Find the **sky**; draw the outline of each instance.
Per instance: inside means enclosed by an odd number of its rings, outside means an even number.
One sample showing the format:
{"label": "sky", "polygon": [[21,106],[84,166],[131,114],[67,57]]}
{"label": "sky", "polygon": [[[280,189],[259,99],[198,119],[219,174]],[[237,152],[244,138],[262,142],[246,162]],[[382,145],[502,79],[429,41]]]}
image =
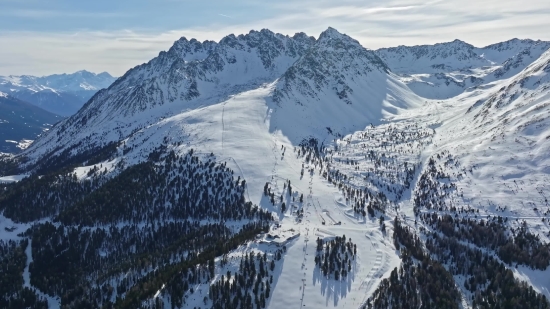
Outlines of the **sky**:
{"label": "sky", "polygon": [[41,76],[58,73],[71,73],[83,69],[98,73],[106,71],[115,76],[122,76],[128,69],[154,58],[160,51],[169,49],[173,42],[183,36],[200,40],[219,40],[229,34],[240,34],[265,28],[284,34],[292,35],[297,32],[303,32],[316,37],[329,26],[356,39],[364,46],[372,49],[402,45],[431,44],[459,39],[480,47],[514,38],[550,40],[550,0],[441,0],[427,1],[405,0],[284,0],[266,1],[244,0],[102,0],[86,1],[64,0],[0,0],[0,75],[20,75],[24,74]]}

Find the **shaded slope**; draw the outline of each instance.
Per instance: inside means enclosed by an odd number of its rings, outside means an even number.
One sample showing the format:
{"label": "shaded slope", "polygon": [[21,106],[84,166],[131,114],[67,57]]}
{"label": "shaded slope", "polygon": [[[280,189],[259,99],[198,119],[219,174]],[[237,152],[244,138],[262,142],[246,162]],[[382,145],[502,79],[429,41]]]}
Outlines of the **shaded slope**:
{"label": "shaded slope", "polygon": [[57,122],[63,119],[61,116],[55,115],[33,105],[17,99],[0,92],[0,152],[17,152],[22,149],[17,145],[23,140],[34,140],[47,129]]}
{"label": "shaded slope", "polygon": [[363,128],[367,125],[380,123],[381,119],[391,117],[403,109],[421,104],[420,99],[416,96],[390,72],[386,65],[374,52],[363,47],[355,40],[331,28],[321,34],[315,45],[278,80],[273,97],[275,111],[271,123],[271,131],[280,130],[296,144],[309,135],[323,139],[327,137],[331,139]]}
{"label": "shaded slope", "polygon": [[[111,142],[121,140],[142,129],[167,117],[189,110],[221,102],[230,96],[244,91],[254,89],[265,83],[272,82],[291,66],[309,47],[316,40],[303,34],[297,34],[293,37],[276,34],[268,30],[261,30],[238,36],[230,35],[224,38],[218,43],[208,42],[200,43],[195,40],[189,41],[183,38],[177,41],[168,52],[161,52],[159,56],[144,64],[130,70],[107,89],[100,91],[75,115],[62,123],[27,152],[35,159],[53,150],[58,153],[76,146],[86,139],[86,147],[101,147]],[[62,144],[63,149],[53,149]]]}
{"label": "shaded slope", "polygon": [[428,99],[447,99],[458,95],[466,91],[471,91],[494,81],[511,77],[517,74],[540,57],[544,52],[550,48],[550,42],[540,41],[512,39],[507,41],[479,48],[458,40],[452,42],[418,46],[402,46],[391,48],[384,48],[376,51],[377,55],[381,57],[392,71],[400,75],[402,80],[417,94]]}
{"label": "shaded slope", "polygon": [[47,76],[39,77],[29,75],[0,77],[0,90],[9,94],[18,99],[31,103],[44,109],[52,113],[64,116],[69,116],[75,114],[83,105],[88,100],[99,90],[107,87],[116,79],[105,72],[97,74],[83,70],[70,74],[56,74]]}

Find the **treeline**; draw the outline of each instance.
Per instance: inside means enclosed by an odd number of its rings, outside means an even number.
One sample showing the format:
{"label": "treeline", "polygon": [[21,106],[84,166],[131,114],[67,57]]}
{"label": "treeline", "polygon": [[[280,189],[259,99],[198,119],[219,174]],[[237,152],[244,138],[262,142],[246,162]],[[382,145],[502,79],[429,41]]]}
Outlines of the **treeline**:
{"label": "treeline", "polygon": [[381,284],[363,307],[365,308],[458,308],[461,295],[456,286],[452,276],[439,261],[433,259],[424,251],[421,239],[407,227],[402,225],[396,217],[394,224],[393,240],[396,249],[401,251],[402,265],[391,272],[390,278],[382,280]]}
{"label": "treeline", "polygon": [[[328,151],[327,156],[330,156],[331,167],[327,177],[329,182],[336,177],[337,182],[342,178],[347,183],[348,178],[363,178],[372,190],[371,195],[383,194],[387,201],[396,202],[401,199],[405,191],[409,189],[415,174],[417,165],[415,155],[420,153],[421,149],[427,144],[433,135],[433,130],[419,127],[416,123],[401,126],[383,125],[376,127],[372,126],[361,132],[354,133],[351,137],[345,138],[338,142],[338,146]],[[342,175],[337,166],[345,168],[347,175]],[[351,167],[352,173],[348,172]]]}
{"label": "treeline", "polygon": [[445,262],[450,272],[456,277],[464,278],[463,288],[469,292],[468,300],[472,302],[473,308],[538,308],[543,309],[550,308],[550,304],[544,295],[538,293],[528,284],[515,278],[512,271],[506,267],[504,263],[485,251],[463,244],[453,237],[442,237],[436,232],[431,232],[426,242],[427,250],[437,259]]}
{"label": "treeline", "polygon": [[146,221],[190,219],[235,220],[258,218],[264,220],[270,219],[270,214],[246,202],[244,195],[247,183],[239,178],[233,180],[233,172],[223,164],[217,164],[213,161],[214,157],[210,157],[204,162],[191,151],[182,157],[172,152],[154,161],[149,161],[129,167],[112,178],[108,179],[101,173],[90,180],[79,181],[75,174],[33,176],[11,185],[4,186],[5,190],[0,190],[0,210],[4,210],[4,215],[17,222],[30,222],[44,218],[51,217],[65,224],[91,226],[97,224],[110,224],[118,222],[137,223]]}
{"label": "treeline", "polygon": [[[301,156],[306,164],[312,164],[314,167],[307,171],[313,174],[318,168],[318,173],[329,182],[338,188],[345,197],[347,202],[352,202],[352,206],[355,212],[361,214],[365,217],[367,215],[366,208],[371,216],[375,216],[374,209],[384,212],[389,200],[382,190],[378,191],[374,191],[367,187],[360,189],[349,184],[349,176],[341,172],[337,169],[333,167],[333,160],[329,155],[325,146],[319,145],[317,139],[311,138],[305,140],[300,144],[300,148],[294,148],[298,156]],[[303,176],[306,171],[304,165],[302,165],[301,175]],[[356,164],[353,162],[348,162],[348,164]]]}
{"label": "treeline", "polygon": [[[414,193],[414,204],[416,217],[415,224],[419,221],[424,225],[418,229],[426,236],[425,241],[413,244],[417,248],[412,251],[423,251],[423,245],[432,258],[441,262],[454,277],[462,292],[465,300],[475,308],[550,308],[550,304],[544,295],[535,292],[530,285],[515,278],[512,271],[506,265],[511,267],[523,264],[535,269],[546,270],[550,262],[550,248],[548,244],[543,243],[539,237],[529,232],[525,223],[517,228],[510,228],[507,224],[508,219],[498,216],[489,216],[484,219],[478,217],[479,211],[469,207],[458,207],[448,202],[451,197],[460,195],[446,170],[454,170],[453,176],[459,179],[471,171],[461,167],[459,162],[447,150],[430,158],[426,169],[420,177],[417,188]],[[401,229],[397,226],[396,231]]]}
{"label": "treeline", "polygon": [[[45,218],[54,220],[34,224],[23,236],[31,240],[33,261],[30,265],[30,284],[51,296],[60,298],[62,308],[138,308],[165,284],[175,305],[183,301],[183,294],[195,283],[213,279],[212,261],[254,238],[259,232],[265,232],[273,215],[246,201],[246,182],[239,177],[233,177],[233,172],[223,163],[216,163],[214,155],[195,155],[192,150],[181,156],[162,147],[150,154],[149,161],[126,168],[121,163],[109,172],[100,163],[90,168],[87,180],[80,179],[72,172],[29,177],[17,183],[3,186],[0,191],[0,208],[6,216],[18,222],[30,222]],[[239,227],[229,228],[229,221],[240,222]]]}
{"label": "treeline", "polygon": [[[419,262],[415,262],[405,251],[402,255],[402,265],[392,271],[389,278],[382,281],[377,289],[374,293],[367,301],[363,308],[383,309],[388,308],[430,308],[437,309],[441,308],[458,309],[460,295],[454,286],[454,282],[452,278],[441,264],[427,258]],[[450,286],[450,291],[444,288]]]}
{"label": "treeline", "polygon": [[[169,296],[170,301],[174,307],[180,307],[185,304],[185,294],[191,291],[195,284],[208,284],[215,276],[214,258],[226,255],[239,246],[253,239],[257,234],[268,230],[268,226],[261,223],[251,223],[242,227],[238,233],[231,233],[222,226],[218,226],[218,231],[213,231],[217,226],[192,227],[189,234],[168,235],[164,238],[174,237],[175,241],[161,244],[149,253],[146,248],[138,248],[139,244],[126,252],[119,248],[114,248],[115,242],[98,242],[98,235],[104,232],[92,233],[90,243],[85,243],[83,239],[91,234],[81,234],[77,237],[60,234],[57,228],[53,234],[35,235],[51,229],[42,227],[34,231],[33,240],[33,257],[34,261],[30,264],[31,284],[52,296],[60,296],[62,308],[154,308],[156,303],[151,297],[162,289],[164,294]],[[50,242],[34,244],[39,238],[43,240],[61,238],[72,243],[69,247],[64,247],[64,241],[55,246]],[[152,231],[146,228],[137,238],[148,234]],[[193,238],[199,238],[192,245]],[[81,246],[90,246],[83,250]],[[207,235],[200,235],[207,230]]]}
{"label": "treeline", "polygon": [[239,177],[233,180],[233,172],[223,164],[219,165],[214,162],[212,157],[204,163],[197,157],[190,154],[182,157],[177,157],[172,153],[159,164],[150,161],[133,166],[127,169],[71,208],[60,213],[58,217],[60,221],[66,224],[81,224],[90,225],[97,222],[103,224],[118,222],[137,222],[175,219],[218,220],[238,220],[254,218],[270,219],[271,215],[245,201],[246,182]]}
{"label": "treeline", "polygon": [[27,239],[20,241],[11,240],[7,241],[0,240],[0,308],[13,309],[27,308],[34,309],[48,309],[48,303],[43,297],[39,297],[31,288],[24,287],[23,274],[26,264],[27,258],[25,251],[29,243]]}
{"label": "treeline", "polygon": [[[469,171],[460,167],[460,163],[447,150],[430,158],[426,169],[420,177],[417,188],[414,193],[414,209],[417,220],[421,220],[424,224],[432,230],[441,232],[443,236],[472,244],[480,248],[486,249],[494,253],[504,262],[510,266],[525,265],[534,269],[545,270],[550,264],[550,244],[543,242],[538,235],[529,232],[525,221],[518,228],[511,228],[508,224],[508,218],[499,216],[488,216],[484,219],[478,218],[479,210],[469,207],[459,207],[448,202],[449,197],[457,195],[456,186],[452,181],[449,174],[444,170],[450,168],[455,170],[455,177],[460,178]],[[471,215],[475,218],[466,218]]]}
{"label": "treeline", "polygon": [[396,219],[394,223],[394,242],[396,249],[401,250],[402,265],[392,271],[389,278],[383,280],[375,292],[367,301],[363,308],[375,309],[396,308],[431,308],[436,309],[443,308],[458,309],[461,295],[456,286],[453,277],[440,262],[431,258],[429,254],[424,253],[421,239],[405,227]]}
{"label": "treeline", "polygon": [[[428,161],[427,167],[420,177],[417,184],[414,195],[414,210],[417,215],[421,209],[444,211],[451,207],[446,200],[451,194],[456,193],[456,186],[453,182],[447,181],[450,179],[450,175],[437,165],[435,160],[432,156]],[[459,161],[455,161],[450,154],[448,154],[449,158],[445,163],[446,165],[450,165],[449,161],[456,165]],[[439,153],[437,156],[442,157]]]}
{"label": "treeline", "polygon": [[[159,222],[142,226],[135,225],[113,226],[106,228],[99,227],[92,229],[61,225],[57,227],[49,222],[34,227],[27,232],[32,240],[32,252],[34,261],[30,264],[31,284],[51,296],[65,294],[68,290],[76,288],[82,283],[86,287],[86,282],[82,282],[83,277],[103,281],[114,280],[122,273],[126,273],[131,270],[140,273],[145,273],[159,266],[177,262],[185,256],[199,252],[220,239],[226,239],[232,237],[232,231],[220,223],[208,224],[202,224],[184,221],[185,222]],[[111,286],[120,294],[126,292],[125,281]]]}
{"label": "treeline", "polygon": [[92,180],[88,180],[78,181],[76,174],[62,174],[58,175],[54,174],[38,175],[35,174],[25,178],[18,182],[13,184],[5,185],[4,190],[0,190],[0,209],[4,211],[4,215],[16,222],[31,222],[56,215],[83,199],[101,184],[103,180],[99,178]]}
{"label": "treeline", "polygon": [[14,156],[8,154],[0,153],[0,176],[15,175],[20,174],[21,170],[20,171],[19,165],[20,163],[24,163],[24,160],[20,158],[12,157]]}
{"label": "treeline", "polygon": [[108,308],[116,308],[120,309],[125,308],[131,309],[136,308],[154,308],[159,305],[154,300],[150,301],[152,296],[164,286],[165,294],[167,292],[173,307],[177,307],[182,306],[185,302],[185,297],[186,292],[193,292],[191,285],[203,283],[211,281],[215,274],[215,258],[226,255],[232,250],[245,243],[254,239],[257,234],[268,231],[268,226],[263,226],[254,224],[250,224],[242,228],[240,232],[227,239],[220,239],[215,243],[206,248],[197,254],[191,255],[180,262],[160,267],[149,273],[142,278],[136,281],[126,294],[124,298],[117,297],[115,304],[108,303],[103,307]]}
{"label": "treeline", "polygon": [[[47,174],[58,174],[62,171],[66,172],[83,165],[93,165],[100,162],[105,161],[113,157],[117,150],[118,146],[120,146],[118,142],[111,142],[104,144],[96,144],[98,143],[91,140],[93,139],[89,136],[70,147],[65,149],[61,146],[56,147],[50,151],[35,164],[26,168],[30,170],[32,168],[36,174],[42,175]],[[60,130],[56,132],[59,135],[62,131]]]}
{"label": "treeline", "polygon": [[421,220],[427,224],[432,228],[439,231],[445,236],[472,243],[479,247],[488,249],[496,253],[501,260],[511,266],[514,264],[525,265],[529,266],[535,269],[544,270],[550,265],[550,245],[542,243],[539,237],[529,232],[524,224],[516,229],[510,229],[505,224],[506,219],[495,216],[486,220],[478,219],[452,217],[451,215],[439,215],[435,213],[420,215]]}
{"label": "treeline", "polygon": [[388,279],[383,280],[379,287],[365,305],[364,308],[438,308],[458,308],[462,299],[471,304],[473,308],[487,309],[492,308],[536,308],[545,309],[550,308],[550,304],[544,295],[539,294],[528,284],[515,278],[512,271],[506,267],[504,263],[497,258],[485,251],[465,244],[454,237],[447,237],[439,230],[425,231],[426,240],[423,242],[409,227],[405,226],[397,218],[394,222],[394,244],[401,253],[403,263],[400,268],[394,269]]}
{"label": "treeline", "polygon": [[[294,151],[303,158],[305,163],[309,164],[307,172],[302,166],[302,177],[305,172],[317,173],[339,189],[356,214],[366,217],[367,213],[372,217],[376,217],[376,211],[384,213],[387,207],[400,200],[405,192],[410,188],[418,166],[416,155],[429,142],[433,135],[433,130],[418,127],[415,123],[400,127],[386,126],[381,130],[377,127],[369,127],[364,132],[355,133],[350,137],[339,140],[335,139],[336,147],[328,148],[314,138],[306,139]],[[359,186],[356,179],[360,179],[365,184]],[[330,128],[326,128],[331,133]]]}

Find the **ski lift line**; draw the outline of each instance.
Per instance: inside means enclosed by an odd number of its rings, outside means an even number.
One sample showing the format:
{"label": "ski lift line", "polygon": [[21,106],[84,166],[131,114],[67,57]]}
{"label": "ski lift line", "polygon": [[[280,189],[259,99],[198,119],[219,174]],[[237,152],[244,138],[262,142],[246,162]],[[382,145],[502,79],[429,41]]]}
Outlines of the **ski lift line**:
{"label": "ski lift line", "polygon": [[221,147],[222,157],[224,154],[224,137],[225,129],[224,118],[225,104],[227,104],[227,100],[222,106],[222,115],[221,119],[222,125],[222,134],[221,143]]}
{"label": "ski lift line", "polygon": [[327,230],[318,228],[318,229],[316,230],[320,232],[328,235],[335,236],[335,233],[331,232]]}
{"label": "ski lift line", "polygon": [[333,225],[337,223],[337,221],[333,218],[332,217],[330,214],[331,213],[327,210],[324,210],[325,215],[331,220]]}
{"label": "ski lift line", "polygon": [[315,207],[315,202],[314,202],[312,197],[310,196],[312,195],[308,196],[308,199],[310,199],[311,203],[308,203],[312,205],[313,205],[315,212],[317,215],[320,221],[324,224],[325,224],[325,221],[319,213],[316,206]]}

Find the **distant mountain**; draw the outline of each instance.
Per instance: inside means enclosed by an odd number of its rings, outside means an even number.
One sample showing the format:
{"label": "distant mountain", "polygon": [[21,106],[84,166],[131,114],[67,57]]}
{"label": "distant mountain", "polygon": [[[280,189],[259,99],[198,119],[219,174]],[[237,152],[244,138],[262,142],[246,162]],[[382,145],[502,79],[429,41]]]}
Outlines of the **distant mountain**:
{"label": "distant mountain", "polygon": [[[287,308],[293,306],[313,308],[506,308],[550,308],[547,276],[550,265],[550,203],[550,42],[515,39],[481,48],[458,40],[441,44],[372,50],[330,27],[315,38],[300,32],[290,37],[264,29],[237,36],[231,34],[216,42],[182,38],[147,63],[134,67],[107,88],[97,91],[77,113],[60,121],[17,155],[0,155],[0,229],[12,245],[0,243],[0,257],[15,283],[0,290],[0,307],[49,303],[49,308]],[[7,124],[33,113],[5,111],[5,115],[16,115]]]}
{"label": "distant mountain", "polygon": [[529,40],[512,39],[507,41],[479,48],[459,40],[432,45],[410,46],[402,46],[378,49],[375,53],[383,60],[393,72],[401,76],[403,81],[417,94],[423,97],[433,99],[445,99],[456,96],[469,88],[474,88],[493,81],[511,77],[539,58],[544,52],[550,48],[550,42]]}
{"label": "distant mountain", "polygon": [[383,48],[375,51],[376,54],[385,61],[392,71],[402,73],[412,74],[416,73],[439,72],[443,72],[451,70],[459,70],[468,67],[476,66],[477,67],[491,65],[492,62],[482,57],[476,53],[476,48],[470,44],[459,40],[455,40],[451,42],[441,43],[433,45],[407,46],[401,46],[389,48]]}
{"label": "distant mountain", "polygon": [[114,82],[116,78],[105,72],[97,74],[82,70],[72,74],[58,74],[41,77],[27,75],[17,76],[0,76],[0,91],[7,93],[16,98],[29,102],[42,108],[50,112],[64,116],[69,116],[77,112],[87,100],[88,100],[99,90],[107,87]]}
{"label": "distant mountain", "polygon": [[25,148],[35,139],[46,130],[50,129],[52,125],[63,119],[63,117],[53,114],[40,108],[11,96],[0,91],[0,152],[5,152],[12,153],[17,152]]}

